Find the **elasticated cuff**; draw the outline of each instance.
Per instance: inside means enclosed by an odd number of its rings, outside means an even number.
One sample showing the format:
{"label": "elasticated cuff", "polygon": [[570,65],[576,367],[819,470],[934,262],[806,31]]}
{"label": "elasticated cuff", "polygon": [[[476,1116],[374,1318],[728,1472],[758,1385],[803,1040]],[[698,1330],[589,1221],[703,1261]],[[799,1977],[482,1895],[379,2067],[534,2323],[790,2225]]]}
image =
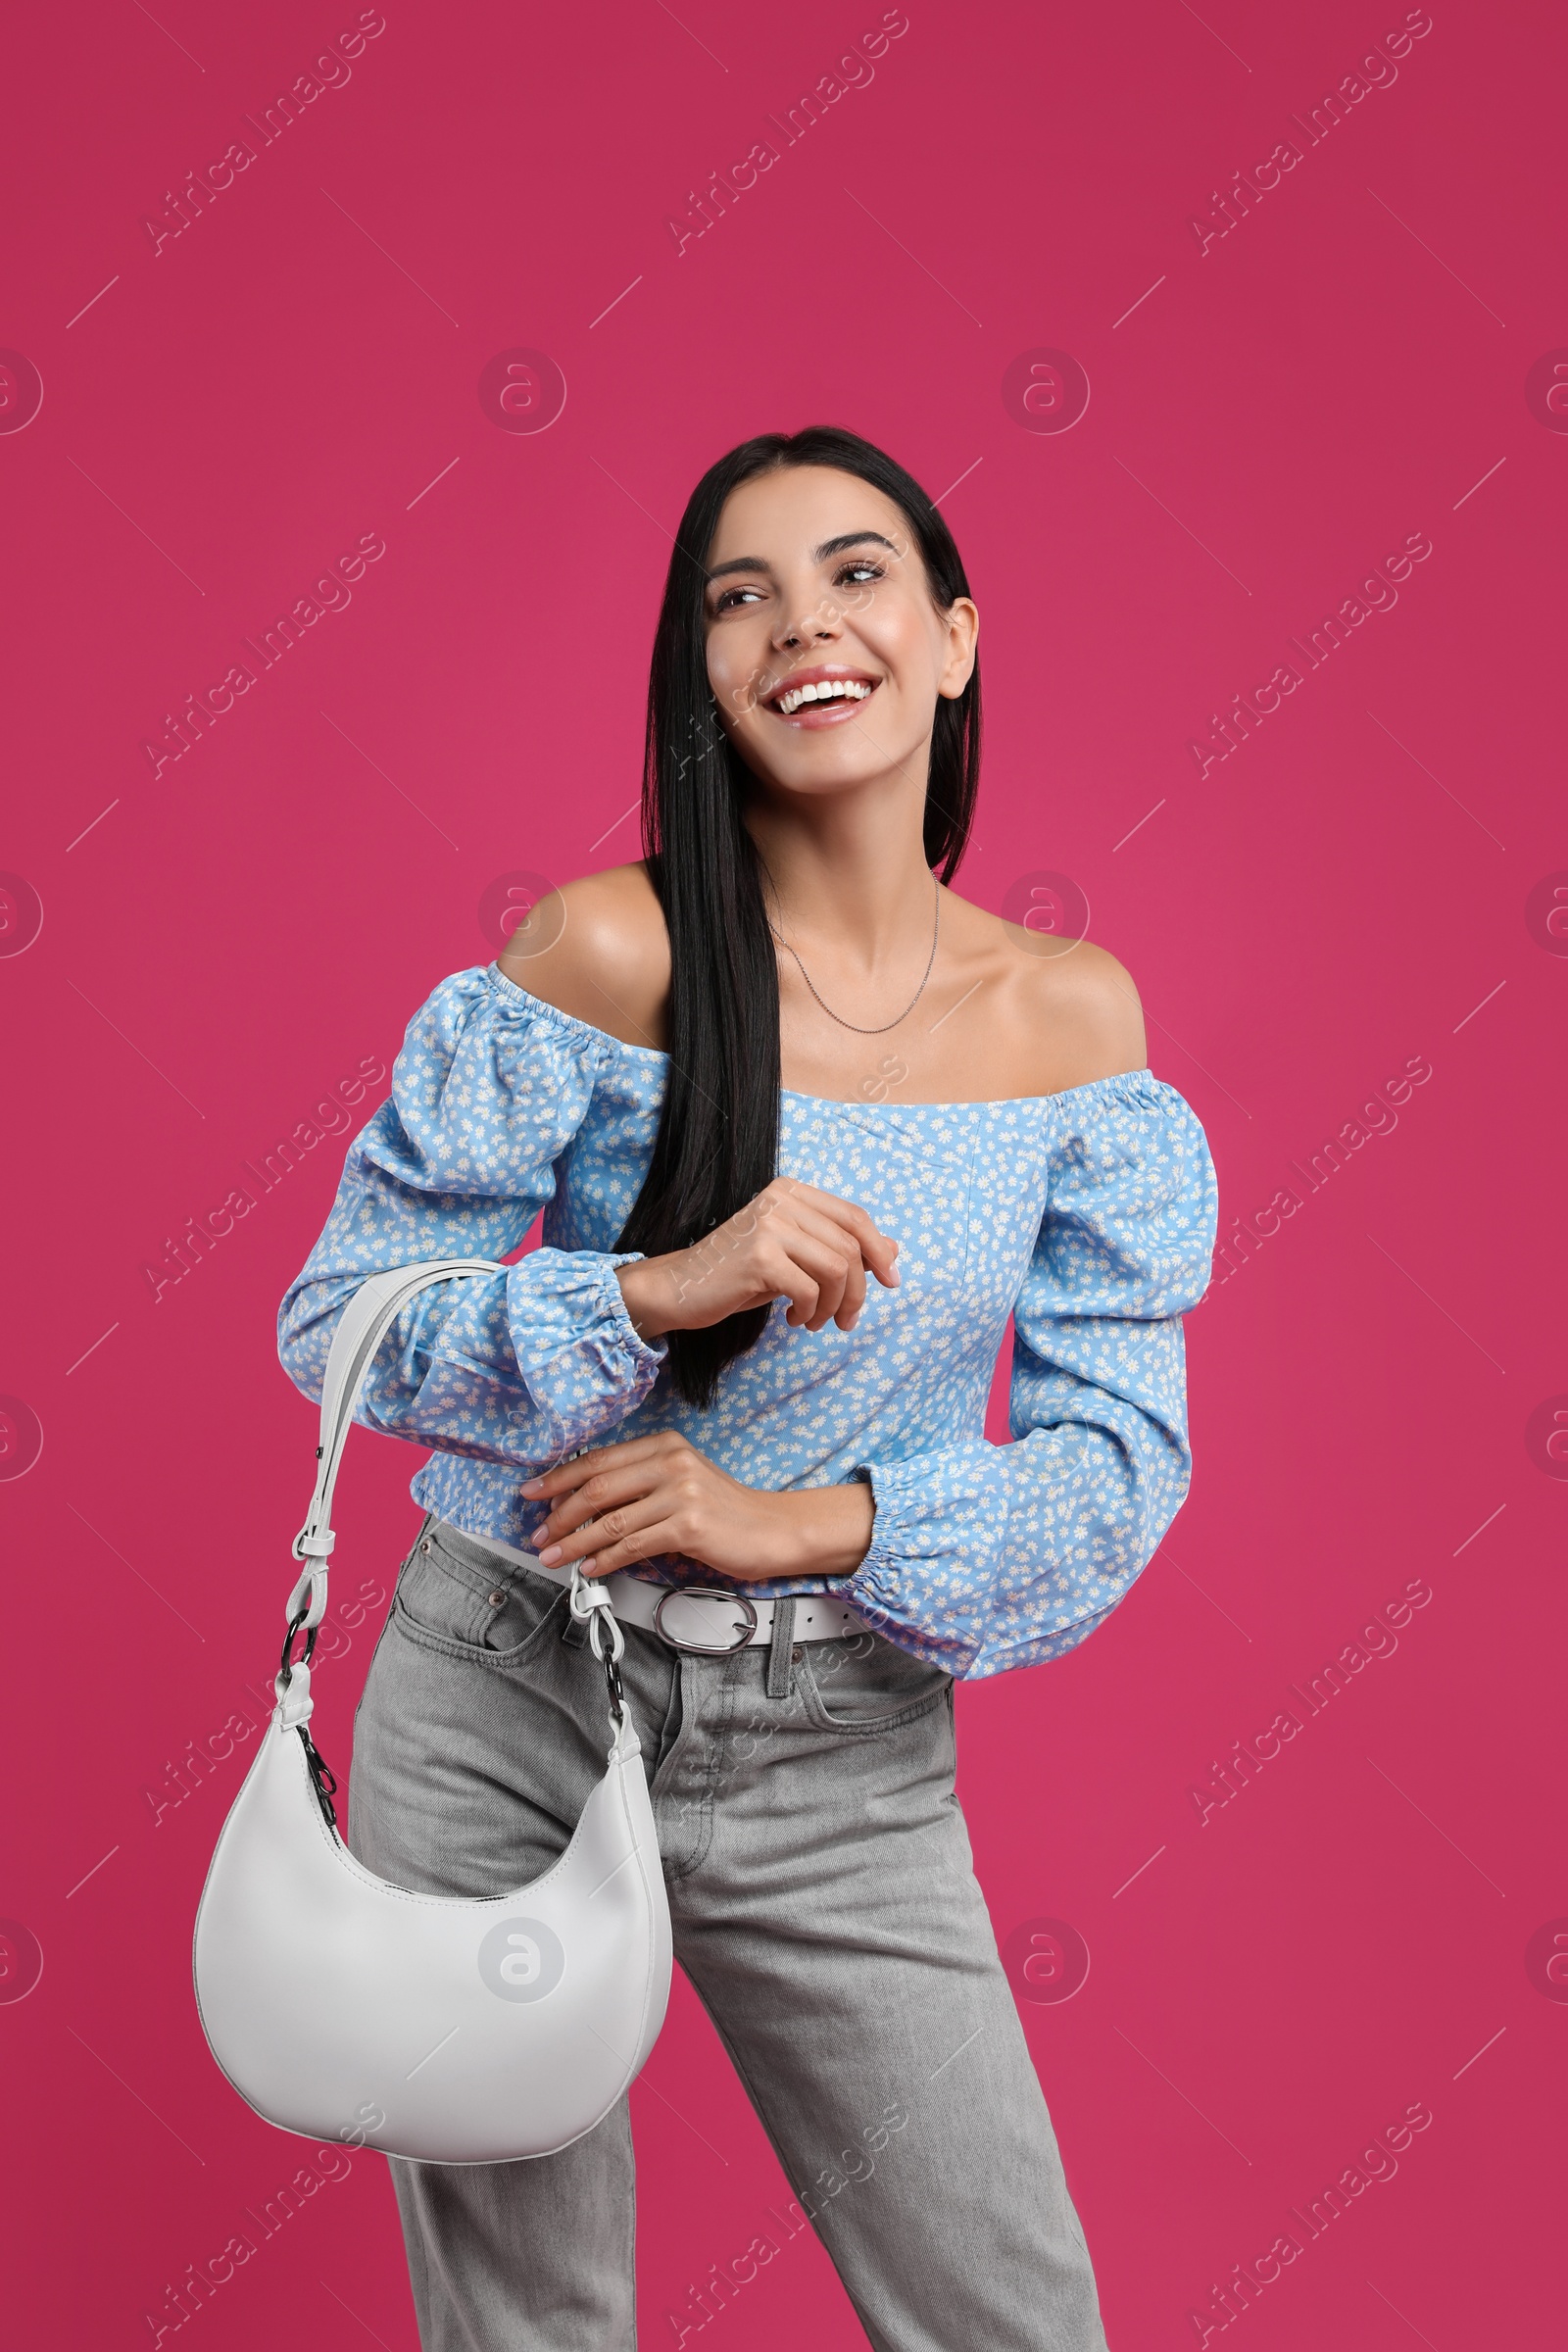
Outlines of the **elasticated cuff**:
{"label": "elasticated cuff", "polygon": [[634,1410],[651,1391],[667,1354],[666,1341],[647,1342],[635,1330],[614,1268],[640,1258],[641,1252],[568,1251],[540,1247],[508,1271],[507,1313],[519,1372],[535,1404],[552,1417],[566,1447],[581,1444],[604,1427],[607,1406],[614,1406],[617,1418]]}
{"label": "elasticated cuff", "polygon": [[[959,1478],[959,1494],[934,1497],[931,1457],[917,1457],[905,1462],[857,1464],[851,1475],[871,1486],[874,1503],[872,1540],[861,1561],[849,1575],[833,1580],[833,1590],[868,1626],[899,1642],[900,1645],[961,1676],[977,1643],[965,1636],[973,1612],[974,1587],[983,1587],[987,1571],[975,1545],[963,1546],[967,1558],[956,1556],[953,1503],[961,1521],[980,1495],[968,1494],[969,1478]],[[933,1592],[944,1594],[942,1637],[929,1631]]]}

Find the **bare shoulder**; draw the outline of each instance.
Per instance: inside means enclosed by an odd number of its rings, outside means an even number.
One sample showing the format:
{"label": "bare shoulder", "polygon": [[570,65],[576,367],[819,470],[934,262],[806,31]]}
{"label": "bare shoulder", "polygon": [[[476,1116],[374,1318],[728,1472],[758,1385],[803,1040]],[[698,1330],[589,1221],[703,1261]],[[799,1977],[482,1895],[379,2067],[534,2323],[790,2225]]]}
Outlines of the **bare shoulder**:
{"label": "bare shoulder", "polygon": [[1075,941],[1037,933],[965,905],[964,928],[991,980],[998,1045],[1017,1076],[1016,1093],[1049,1094],[1149,1066],[1147,1037],[1140,996],[1130,971],[1113,954],[1086,938]]}
{"label": "bare shoulder", "polygon": [[662,1050],[671,956],[662,907],[644,863],[639,861],[571,880],[543,898],[515,930],[497,961],[504,975],[540,1000],[631,1045]]}
{"label": "bare shoulder", "polygon": [[1110,952],[1086,939],[1063,946],[1060,956],[1037,961],[1033,975],[1035,1013],[1050,1056],[1056,1075],[1051,1092],[1147,1067],[1147,1035],[1139,992],[1127,967]]}

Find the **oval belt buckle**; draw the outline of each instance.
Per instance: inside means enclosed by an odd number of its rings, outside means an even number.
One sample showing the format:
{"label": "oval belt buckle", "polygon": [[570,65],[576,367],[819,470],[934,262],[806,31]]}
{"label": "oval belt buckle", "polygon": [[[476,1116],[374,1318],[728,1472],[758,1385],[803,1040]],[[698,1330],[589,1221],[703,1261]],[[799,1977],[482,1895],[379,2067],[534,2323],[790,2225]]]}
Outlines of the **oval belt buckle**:
{"label": "oval belt buckle", "polygon": [[[746,1595],[714,1588],[672,1586],[665,1590],[656,1607],[654,1615],[654,1630],[668,1647],[693,1654],[719,1656],[731,1654],[748,1644],[760,1622],[756,1605]],[[736,1621],[737,1641],[720,1644],[704,1644],[683,1641],[666,1631],[662,1622],[663,1610],[673,1598],[714,1598],[737,1604],[746,1614]]]}

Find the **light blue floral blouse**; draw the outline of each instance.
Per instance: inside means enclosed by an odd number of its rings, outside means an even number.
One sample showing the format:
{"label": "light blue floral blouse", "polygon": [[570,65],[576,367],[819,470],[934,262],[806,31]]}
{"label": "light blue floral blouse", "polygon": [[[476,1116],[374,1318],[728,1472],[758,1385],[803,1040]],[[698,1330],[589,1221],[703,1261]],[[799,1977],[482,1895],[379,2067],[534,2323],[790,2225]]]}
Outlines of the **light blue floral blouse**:
{"label": "light blue floral blouse", "polygon": [[[549,1505],[520,1496],[519,1483],[583,1446],[672,1427],[741,1482],[773,1492],[868,1478],[875,1501],[872,1544],[853,1575],[747,1584],[754,1596],[830,1591],[906,1650],[972,1680],[1060,1655],[1089,1636],[1123,1596],[1172,1521],[1190,1484],[1182,1314],[1205,1292],[1216,1227],[1216,1178],[1201,1124],[1179,1093],[1144,1068],[1043,1097],[944,1105],[782,1097],[778,1171],[860,1203],[900,1243],[898,1290],[871,1282],[855,1330],[789,1328],[779,1299],[757,1346],[728,1367],[708,1412],[685,1404],[661,1376],[667,1345],[638,1337],[612,1270],[637,1254],[612,1248],[649,1164],[666,1061],[544,1004],[489,965],[443,980],[410,1024],[386,1102],[352,1144],[329,1221],[279,1311],[279,1354],[295,1384],[318,1400],[338,1311],[368,1272],[447,1255],[508,1256],[543,1207],[543,1245],[493,1276],[458,1276],[408,1305],[376,1357],[357,1417],[436,1451],[412,1482],[415,1501],[468,1534],[523,1547]],[[1009,1444],[992,1445],[982,1432],[996,1359],[1009,1313],[1014,1319]],[[666,1557],[640,1571],[657,1582],[724,1580]]]}

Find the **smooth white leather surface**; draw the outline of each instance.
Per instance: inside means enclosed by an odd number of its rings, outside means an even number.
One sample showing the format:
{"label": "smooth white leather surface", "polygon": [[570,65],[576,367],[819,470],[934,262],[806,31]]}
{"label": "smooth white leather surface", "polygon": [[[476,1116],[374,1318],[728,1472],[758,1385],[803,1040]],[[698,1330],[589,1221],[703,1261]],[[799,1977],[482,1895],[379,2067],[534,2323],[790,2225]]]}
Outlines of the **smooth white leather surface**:
{"label": "smooth white leather surface", "polygon": [[[309,1668],[297,1666],[219,1839],[195,1923],[193,1962],[199,2015],[216,2060],[241,2096],[265,2119],[288,2131],[450,2164],[503,2161],[552,2153],[581,2136],[607,2115],[643,2065],[663,2022],[671,1971],[670,1923],[640,1745],[628,1713],[611,1740],[608,1763],[565,1851],[544,1876],[500,1897],[427,1896],[379,1880],[358,1863],[322,1815],[300,1733],[312,1710]],[[325,1514],[353,1401],[374,1349],[368,1333],[386,1329],[406,1297],[477,1261],[443,1261],[375,1278],[375,1297],[364,1302],[335,1378],[329,1363],[316,1501],[304,1535],[330,1545]],[[325,1549],[311,1554],[298,1595],[317,1578],[324,1607]],[[603,1671],[585,1648],[582,1669],[600,1683]]]}

